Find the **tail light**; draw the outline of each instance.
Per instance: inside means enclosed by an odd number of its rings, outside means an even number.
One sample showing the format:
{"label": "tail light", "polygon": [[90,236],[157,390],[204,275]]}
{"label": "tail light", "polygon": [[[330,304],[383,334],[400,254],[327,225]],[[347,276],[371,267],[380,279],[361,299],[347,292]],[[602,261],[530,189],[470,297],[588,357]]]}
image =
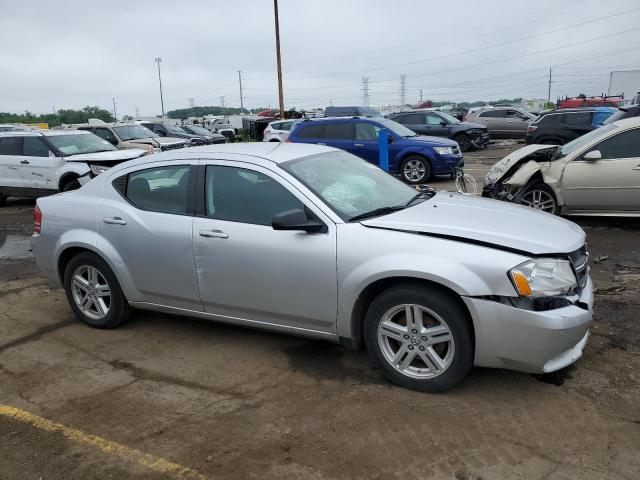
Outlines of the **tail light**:
{"label": "tail light", "polygon": [[38,206],[36,205],[34,209],[33,215],[34,219],[34,224],[33,233],[36,234],[40,234],[41,232],[42,217],[42,213]]}
{"label": "tail light", "polygon": [[538,130],[539,127],[534,125],[529,125],[527,129],[528,134],[529,133],[533,133]]}
{"label": "tail light", "polygon": [[285,143],[293,143],[288,137],[287,140],[286,139]]}

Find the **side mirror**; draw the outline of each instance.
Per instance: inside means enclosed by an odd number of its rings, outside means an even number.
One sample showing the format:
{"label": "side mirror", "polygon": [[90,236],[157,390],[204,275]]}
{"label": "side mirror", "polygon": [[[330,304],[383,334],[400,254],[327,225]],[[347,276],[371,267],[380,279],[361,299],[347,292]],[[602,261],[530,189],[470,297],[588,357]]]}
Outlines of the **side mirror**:
{"label": "side mirror", "polygon": [[582,157],[584,160],[593,161],[601,160],[602,159],[602,155],[600,151],[598,150],[593,150],[588,152]]}
{"label": "side mirror", "polygon": [[115,138],[107,138],[107,141],[113,145],[116,146],[118,144],[118,140]]}
{"label": "side mirror", "polygon": [[325,225],[317,219],[309,219],[304,210],[300,209],[293,209],[281,212],[275,215],[272,220],[272,228],[275,230],[287,230],[311,232],[319,232],[324,229]]}
{"label": "side mirror", "polygon": [[440,125],[443,126],[447,126],[448,124],[447,122],[443,120],[443,121],[440,122]]}
{"label": "side mirror", "polygon": [[388,134],[387,135],[387,141],[390,145],[394,140],[394,137],[392,135]]}

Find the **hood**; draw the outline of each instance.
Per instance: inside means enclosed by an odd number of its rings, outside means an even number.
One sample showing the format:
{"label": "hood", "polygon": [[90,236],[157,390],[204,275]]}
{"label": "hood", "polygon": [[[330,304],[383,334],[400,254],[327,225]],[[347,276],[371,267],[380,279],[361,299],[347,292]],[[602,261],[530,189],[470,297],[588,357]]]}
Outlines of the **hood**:
{"label": "hood", "polygon": [[455,239],[502,249],[535,255],[570,253],[583,246],[586,237],[584,231],[574,223],[553,215],[518,205],[449,192],[439,192],[434,197],[415,206],[391,214],[360,222],[365,226],[418,233]]}
{"label": "hood", "polygon": [[558,147],[554,145],[531,144],[521,148],[511,153],[492,166],[485,178],[487,182],[492,184],[501,179],[508,170],[526,157],[540,151],[553,149],[554,152]]}
{"label": "hood", "polygon": [[161,145],[169,145],[182,144],[186,143],[184,139],[173,137],[155,137],[154,140],[158,142]]}
{"label": "hood", "polygon": [[118,160],[124,161],[140,157],[146,154],[146,151],[141,149],[134,148],[132,149],[128,149],[91,153],[70,155],[64,157],[66,161],[91,162],[111,161]]}
{"label": "hood", "polygon": [[479,129],[488,131],[488,127],[487,126],[482,124],[463,121],[456,124],[455,125],[464,127],[468,128]]}
{"label": "hood", "polygon": [[418,142],[425,143],[425,146],[437,146],[454,147],[458,146],[457,142],[446,138],[420,135],[413,137],[402,137],[401,141]]}

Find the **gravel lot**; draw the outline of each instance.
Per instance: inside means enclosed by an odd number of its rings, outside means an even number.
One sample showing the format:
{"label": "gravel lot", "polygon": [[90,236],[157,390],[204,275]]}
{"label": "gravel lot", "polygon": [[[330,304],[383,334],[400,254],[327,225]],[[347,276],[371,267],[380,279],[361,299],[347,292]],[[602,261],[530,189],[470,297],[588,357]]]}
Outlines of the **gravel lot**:
{"label": "gravel lot", "polygon": [[[152,313],[138,312],[130,322],[113,331],[92,330],[75,320],[62,291],[47,284],[38,272],[28,251],[33,201],[13,201],[0,212],[0,479],[206,478],[217,479],[485,479],[640,479],[640,221],[617,219],[576,219],[587,232],[597,293],[593,331],[583,358],[565,371],[543,377],[498,370],[474,369],[463,385],[445,394],[430,395],[401,389],[384,381],[363,352],[352,352],[333,344],[270,334]],[[466,170],[480,180],[490,165],[517,146],[498,144],[466,156]],[[452,188],[450,179],[432,182],[436,188]]]}

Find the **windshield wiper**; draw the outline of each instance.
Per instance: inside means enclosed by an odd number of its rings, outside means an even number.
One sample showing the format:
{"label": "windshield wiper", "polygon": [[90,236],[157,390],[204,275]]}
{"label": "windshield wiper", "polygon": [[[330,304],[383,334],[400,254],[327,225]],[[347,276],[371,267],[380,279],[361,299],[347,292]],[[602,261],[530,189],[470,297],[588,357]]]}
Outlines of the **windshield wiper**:
{"label": "windshield wiper", "polygon": [[421,191],[412,197],[409,201],[405,203],[404,208],[406,208],[410,206],[417,200],[422,198],[425,199],[433,197],[436,193],[432,191]]}
{"label": "windshield wiper", "polygon": [[366,212],[362,213],[350,218],[347,222],[352,222],[372,217],[377,216],[388,214],[396,211],[404,209],[405,207],[403,204],[398,206],[390,206],[382,207]]}

